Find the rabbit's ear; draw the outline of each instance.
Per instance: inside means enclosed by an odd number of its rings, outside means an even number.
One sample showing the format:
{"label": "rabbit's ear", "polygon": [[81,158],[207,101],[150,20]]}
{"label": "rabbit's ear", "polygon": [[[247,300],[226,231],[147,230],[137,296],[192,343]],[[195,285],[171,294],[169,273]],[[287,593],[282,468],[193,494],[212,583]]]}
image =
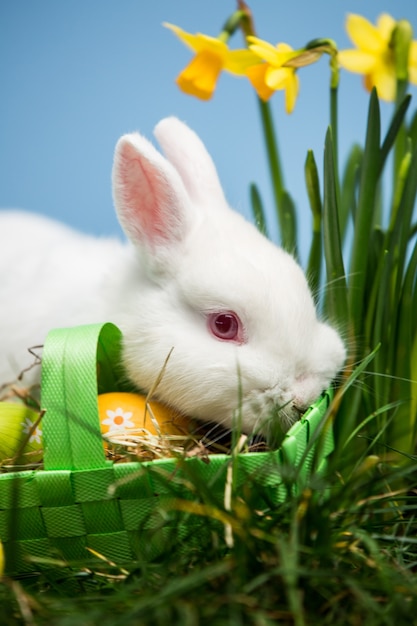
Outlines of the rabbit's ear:
{"label": "rabbit's ear", "polygon": [[227,205],[214,163],[201,140],[190,128],[175,117],[169,117],[160,121],[155,128],[154,133],[166,156],[181,176],[190,198],[194,202],[203,206],[209,204],[214,207]]}
{"label": "rabbit's ear", "polygon": [[158,254],[159,249],[165,257],[168,250],[184,239],[191,219],[190,202],[182,180],[171,164],[143,137],[136,133],[121,136],[116,146],[113,169],[113,193],[116,210],[123,229],[132,242],[146,248],[154,256]]}

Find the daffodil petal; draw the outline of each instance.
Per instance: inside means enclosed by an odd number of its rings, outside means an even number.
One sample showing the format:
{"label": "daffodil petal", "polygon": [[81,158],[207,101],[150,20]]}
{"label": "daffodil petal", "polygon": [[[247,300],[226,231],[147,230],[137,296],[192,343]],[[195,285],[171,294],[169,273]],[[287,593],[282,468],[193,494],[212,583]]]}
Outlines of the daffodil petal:
{"label": "daffodil petal", "polygon": [[356,14],[349,14],[346,21],[346,29],[351,40],[360,50],[367,52],[378,53],[385,47],[387,43],[378,29],[365,18]]}
{"label": "daffodil petal", "polygon": [[268,43],[253,37],[248,37],[248,41],[252,41],[256,42],[249,46],[250,50],[252,51],[268,63],[277,67],[280,67],[292,59],[296,58],[301,53],[298,51],[294,51],[287,43],[278,43],[276,47]]}
{"label": "daffodil petal", "polygon": [[410,46],[409,59],[409,65],[408,69],[409,75],[409,81],[412,83],[417,85],[417,41],[413,41]]}
{"label": "daffodil petal", "polygon": [[415,85],[417,85],[417,68],[415,67],[411,67],[409,68],[409,72],[408,79],[409,77],[409,82]]}
{"label": "daffodil petal", "polygon": [[198,40],[197,36],[186,32],[179,27],[169,23],[165,22],[164,21],[163,26],[169,29],[185,44],[193,51],[198,51],[199,45],[197,44]]}
{"label": "daffodil petal", "polygon": [[271,44],[270,43],[256,37],[250,36],[247,39],[249,45],[249,49],[254,53],[260,58],[270,63],[275,63],[277,51],[276,47]]}
{"label": "daffodil petal", "polygon": [[196,36],[199,40],[200,50],[209,50],[221,56],[226,55],[229,51],[227,44],[223,41],[217,38],[212,37],[201,33],[197,33]]}
{"label": "daffodil petal", "polygon": [[392,103],[395,99],[396,95],[397,83],[394,71],[390,71],[382,65],[377,67],[375,71],[370,75],[367,78],[370,87],[376,87],[379,98]]}
{"label": "daffodil petal", "polygon": [[265,41],[256,37],[251,36],[246,38],[250,49],[257,53],[255,54],[261,55],[265,54],[271,56],[271,58],[275,58],[275,55],[277,51],[276,47],[267,41]]}
{"label": "daffodil petal", "polygon": [[257,95],[264,101],[267,101],[271,97],[274,92],[275,91],[266,85],[265,78],[265,74],[269,67],[268,63],[260,63],[260,64],[251,66],[247,68],[246,73],[249,80],[256,91]]}
{"label": "daffodil petal", "polygon": [[276,45],[276,50],[280,53],[292,53],[297,55],[297,51],[294,51],[292,47],[288,44],[284,42],[281,42]]}
{"label": "daffodil petal", "polygon": [[367,74],[373,70],[377,61],[375,55],[355,49],[351,49],[347,50],[343,50],[338,52],[338,61],[340,66],[349,71],[362,74]]}
{"label": "daffodil petal", "polygon": [[395,28],[396,22],[389,14],[383,13],[378,17],[377,22],[377,28],[382,38],[387,45],[390,41],[393,29]]}
{"label": "daffodil petal", "polygon": [[304,51],[295,51],[290,48],[290,50],[279,49],[281,44],[278,44],[277,49],[275,66],[280,66],[297,67],[297,59],[301,58],[305,53]]}
{"label": "daffodil petal", "polygon": [[409,61],[411,65],[413,65],[417,66],[417,40],[411,42],[409,54]]}
{"label": "daffodil petal", "polygon": [[284,89],[290,77],[294,72],[287,68],[278,68],[270,67],[266,73],[265,79],[266,85],[272,89],[277,90]]}
{"label": "daffodil petal", "polygon": [[201,52],[208,49],[219,54],[220,57],[227,52],[227,47],[225,43],[220,40],[201,33],[192,34],[185,31],[179,27],[169,23],[164,22],[163,25],[173,31],[176,36],[186,45],[192,50],[197,53]]}
{"label": "daffodil petal", "polygon": [[287,82],[285,90],[285,102],[286,110],[287,114],[291,114],[294,109],[296,102],[299,90],[299,80],[297,75],[293,72],[291,77]]}
{"label": "daffodil petal", "polygon": [[202,100],[209,100],[213,94],[217,83],[218,77],[222,69],[222,61],[218,56],[209,51],[204,51],[197,54],[177,78],[176,82],[181,90],[185,93],[192,95]]}
{"label": "daffodil petal", "polygon": [[224,59],[224,69],[234,74],[241,75],[246,74],[246,69],[251,66],[259,64],[259,59],[257,55],[247,49],[241,49],[237,50],[230,50],[227,54]]}

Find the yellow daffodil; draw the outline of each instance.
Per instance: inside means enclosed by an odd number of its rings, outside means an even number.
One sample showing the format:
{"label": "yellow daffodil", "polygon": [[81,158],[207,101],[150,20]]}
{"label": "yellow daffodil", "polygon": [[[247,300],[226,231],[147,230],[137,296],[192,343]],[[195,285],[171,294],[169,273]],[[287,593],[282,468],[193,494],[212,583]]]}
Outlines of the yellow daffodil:
{"label": "yellow daffodil", "polygon": [[225,42],[219,38],[215,38],[199,33],[193,35],[172,24],[164,23],[166,27],[173,31],[183,43],[189,47],[195,54],[192,60],[176,79],[177,84],[182,91],[203,100],[209,100],[213,94],[220,74],[222,70],[238,75],[245,75],[247,68],[255,63],[259,63],[258,57],[252,52],[246,49],[230,50]]}
{"label": "yellow daffodil", "polygon": [[[357,48],[339,51],[339,63],[343,68],[353,72],[363,74],[365,87],[369,91],[376,86],[379,97],[387,101],[395,101],[397,80],[395,60],[395,51],[392,38],[397,23],[390,15],[385,13],[379,16],[375,25],[371,24],[367,19],[359,15],[353,14],[348,15],[346,23],[346,29],[350,38]],[[417,83],[417,42],[412,42],[410,47],[408,72],[410,82]]]}
{"label": "yellow daffodil", "polygon": [[417,41],[413,41],[410,46],[409,61],[409,75],[408,77],[410,82],[417,85]]}
{"label": "yellow daffodil", "polygon": [[293,50],[287,43],[280,43],[275,46],[256,37],[248,36],[249,49],[265,62],[262,65],[248,68],[247,75],[261,99],[266,100],[277,90],[285,90],[285,103],[287,113],[291,113],[295,105],[299,89],[299,80],[296,72],[298,68],[315,62],[321,55],[322,51],[306,50]]}
{"label": "yellow daffodil", "polygon": [[266,82],[266,73],[270,66],[266,63],[262,62],[252,66],[248,67],[246,71],[246,75],[251,83],[260,99],[266,102],[273,94],[275,90],[269,87]]}

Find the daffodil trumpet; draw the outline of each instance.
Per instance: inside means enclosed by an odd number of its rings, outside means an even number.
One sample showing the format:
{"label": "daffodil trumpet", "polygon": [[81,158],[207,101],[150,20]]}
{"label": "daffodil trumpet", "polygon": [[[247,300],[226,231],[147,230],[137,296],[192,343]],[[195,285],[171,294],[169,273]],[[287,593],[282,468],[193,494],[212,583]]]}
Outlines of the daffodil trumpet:
{"label": "daffodil trumpet", "polygon": [[183,92],[203,100],[210,100],[214,93],[220,73],[224,71],[240,76],[245,76],[247,68],[259,62],[258,57],[248,49],[242,49],[230,50],[224,40],[228,33],[224,30],[218,39],[201,33],[191,34],[172,24],[164,23],[165,27],[169,28],[182,42],[194,52],[193,58],[183,71],[177,76],[176,83]]}

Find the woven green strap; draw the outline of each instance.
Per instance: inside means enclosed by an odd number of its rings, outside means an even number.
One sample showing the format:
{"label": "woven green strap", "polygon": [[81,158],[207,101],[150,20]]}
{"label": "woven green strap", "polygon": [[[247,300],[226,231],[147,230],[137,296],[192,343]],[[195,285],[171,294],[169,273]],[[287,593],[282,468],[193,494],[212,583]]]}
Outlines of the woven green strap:
{"label": "woven green strap", "polygon": [[65,329],[55,329],[49,333],[45,342],[42,361],[42,408],[46,411],[43,418],[44,466],[46,470],[73,470],[101,468],[106,465],[98,413],[97,395],[99,391],[112,391],[117,388],[115,371],[119,362],[121,334],[117,327],[110,323],[106,324],[81,326]]}

